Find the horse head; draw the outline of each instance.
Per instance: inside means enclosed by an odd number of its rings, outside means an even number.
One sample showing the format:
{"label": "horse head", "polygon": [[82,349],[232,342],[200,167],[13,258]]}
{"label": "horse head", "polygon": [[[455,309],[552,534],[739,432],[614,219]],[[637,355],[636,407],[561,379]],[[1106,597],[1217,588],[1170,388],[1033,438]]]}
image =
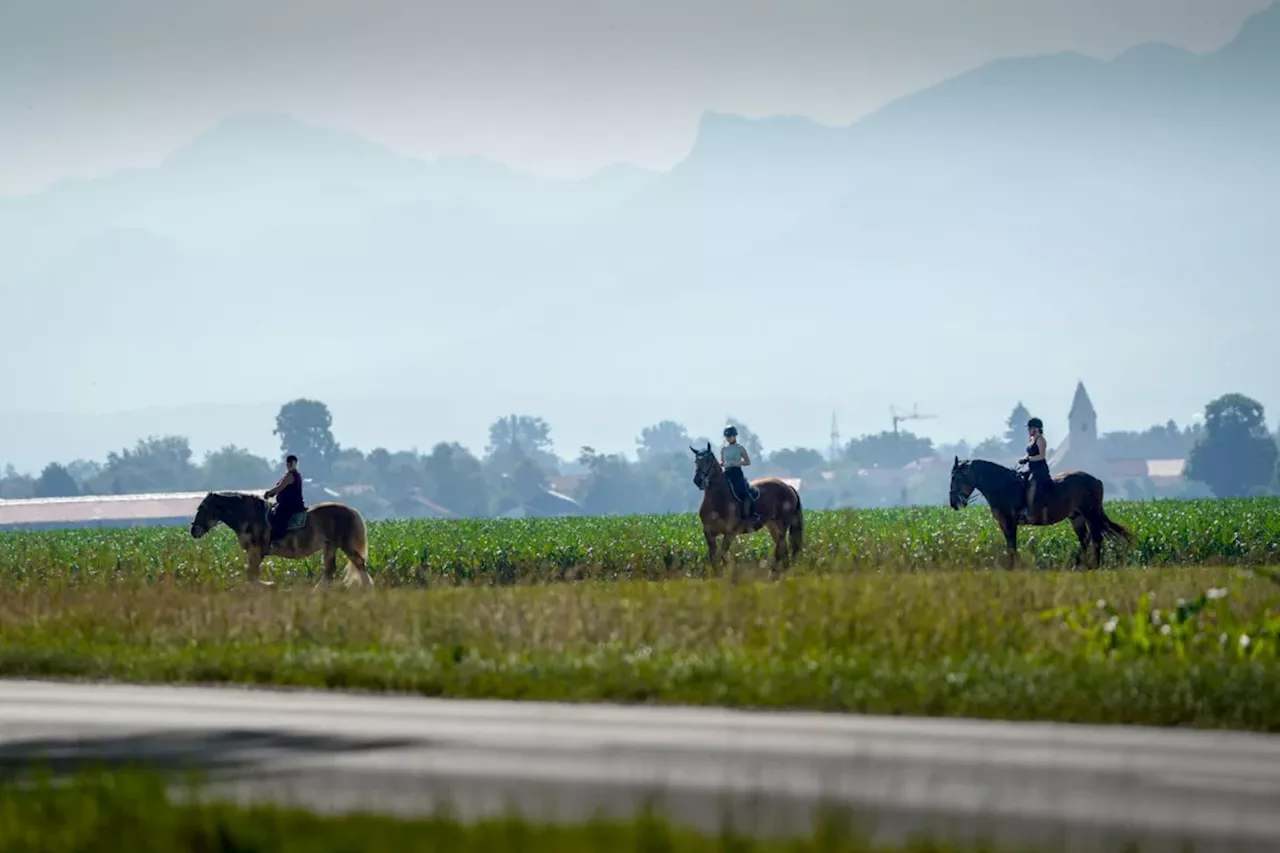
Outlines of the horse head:
{"label": "horse head", "polygon": [[259,496],[234,492],[209,492],[200,504],[190,527],[192,537],[198,539],[210,531],[220,523],[226,524],[233,529],[239,531],[246,520],[252,518],[257,507],[256,513],[265,513],[266,501]]}
{"label": "horse head", "polygon": [[220,508],[220,502],[211,491],[200,503],[190,527],[191,536],[196,539],[200,538],[225,520],[221,517]]}
{"label": "horse head", "polygon": [[708,442],[705,450],[689,447],[695,458],[695,472],[693,481],[698,490],[704,490],[708,487],[715,472],[721,471],[721,467],[712,450],[710,442]]}
{"label": "horse head", "polygon": [[958,510],[967,505],[976,486],[971,460],[960,461],[956,455],[951,472],[949,500],[950,505],[953,510]]}

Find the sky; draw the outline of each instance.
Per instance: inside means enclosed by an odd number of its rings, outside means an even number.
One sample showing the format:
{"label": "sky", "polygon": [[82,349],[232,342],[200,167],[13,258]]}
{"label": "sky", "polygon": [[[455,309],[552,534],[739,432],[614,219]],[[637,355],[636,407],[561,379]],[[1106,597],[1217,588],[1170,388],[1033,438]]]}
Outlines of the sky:
{"label": "sky", "polygon": [[429,2],[378,0],[225,0],[192,4],[159,0],[0,0],[0,196],[35,192],[62,178],[103,175],[124,167],[150,166],[233,111],[277,109],[307,121],[350,129],[413,157],[478,154],[539,175],[575,177],[618,161],[666,170],[688,153],[701,114],[708,110],[750,116],[799,115],[832,125],[848,124],[896,97],[923,88],[996,58],[1072,51],[1107,59],[1136,44],[1157,40],[1202,53],[1229,41],[1247,16],[1269,5],[1268,0],[855,0],[717,0],[585,0]]}
{"label": "sky", "polygon": [[[1160,41],[1202,53],[1230,41],[1246,17],[1270,5],[1270,0],[886,0],[878,2],[625,2],[594,0],[429,2],[257,0],[178,4],[167,0],[0,0],[0,197],[37,194],[57,181],[105,176],[122,169],[152,166],[232,113],[265,109],[354,132],[407,156],[478,155],[539,176],[580,177],[617,162],[666,171],[686,157],[706,111],[756,117],[792,115],[845,126],[891,101],[996,59],[1071,51],[1108,60],[1136,44]],[[406,389],[397,403],[382,395],[305,389],[332,402],[339,438],[363,447],[402,447],[455,437],[479,452],[487,422],[511,409],[545,415],[553,423],[562,455],[572,456],[580,445],[630,451],[640,426],[664,416],[687,421],[693,433],[717,434],[726,407],[763,432],[767,446],[826,446],[832,409],[840,415],[843,437],[889,426],[888,402],[910,407],[866,375],[831,395],[742,387],[742,405],[700,402],[696,382],[667,395],[657,380],[631,394],[624,387],[588,396],[566,383],[522,394],[477,392],[471,401]],[[30,448],[0,449],[0,464],[12,458],[29,470],[50,452],[53,417],[66,429],[56,440],[60,456],[101,455],[138,437],[139,424],[188,432],[199,451],[233,440],[261,452],[274,452],[268,415],[279,405],[260,389],[232,399],[189,386],[133,395],[149,411],[109,417],[114,392],[72,401],[52,388],[43,400],[30,393],[2,404]],[[1084,379],[1102,416],[1116,413],[1106,428],[1138,429],[1170,417],[1186,423],[1206,398],[1206,387],[1170,394],[1149,386],[1126,392],[1065,370],[1054,384],[1019,382],[982,389],[971,411],[913,425],[936,440],[979,439],[994,432],[1016,398],[1052,418],[1063,419],[1077,378]],[[203,405],[216,397],[226,425],[213,430]]]}

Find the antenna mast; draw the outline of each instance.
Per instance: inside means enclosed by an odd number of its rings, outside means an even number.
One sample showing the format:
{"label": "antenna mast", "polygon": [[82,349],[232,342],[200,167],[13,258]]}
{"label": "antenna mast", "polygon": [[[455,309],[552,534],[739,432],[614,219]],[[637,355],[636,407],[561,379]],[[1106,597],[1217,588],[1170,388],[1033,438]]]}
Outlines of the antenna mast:
{"label": "antenna mast", "polygon": [[829,452],[830,460],[833,464],[839,459],[842,448],[838,426],[836,413],[833,411],[831,425],[830,442]]}

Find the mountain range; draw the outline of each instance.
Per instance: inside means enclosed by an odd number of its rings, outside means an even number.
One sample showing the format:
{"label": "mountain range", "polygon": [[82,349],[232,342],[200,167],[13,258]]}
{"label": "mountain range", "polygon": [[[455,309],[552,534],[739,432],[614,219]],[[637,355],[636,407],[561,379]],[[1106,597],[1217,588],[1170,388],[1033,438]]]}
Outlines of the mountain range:
{"label": "mountain range", "polygon": [[[7,408],[25,411],[130,408],[187,400],[230,404],[306,393],[337,398],[426,392],[466,400],[516,394],[589,400],[619,395],[771,408],[784,399],[928,399],[958,416],[1039,392],[1054,400],[1081,378],[1121,416],[1160,398],[1180,412],[1232,387],[1265,400],[1278,389],[1268,367],[1280,354],[1270,323],[1280,305],[1274,281],[1280,258],[1280,2],[1249,19],[1234,40],[1208,55],[1147,43],[1108,61],[1063,54],[996,61],[894,102],[848,127],[830,127],[797,116],[756,119],[706,113],[687,158],[665,173],[618,165],[577,181],[539,179],[476,157],[418,161],[348,132],[263,113],[232,115],[152,168],[57,184],[34,196],[0,199],[0,287],[6,295],[7,351],[21,353]],[[41,444],[38,435],[3,435],[0,446]],[[1154,386],[1175,376],[1173,399]]]}

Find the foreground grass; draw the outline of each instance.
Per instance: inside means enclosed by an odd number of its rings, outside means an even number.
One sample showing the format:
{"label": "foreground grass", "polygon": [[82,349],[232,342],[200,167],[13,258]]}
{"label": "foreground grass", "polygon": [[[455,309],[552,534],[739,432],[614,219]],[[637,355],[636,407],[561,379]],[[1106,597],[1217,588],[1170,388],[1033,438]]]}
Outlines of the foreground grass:
{"label": "foreground grass", "polygon": [[[561,519],[373,522],[369,526],[371,566],[380,586],[433,586],[456,583],[508,583],[531,580],[624,579],[666,579],[704,574],[706,549],[697,515]],[[0,533],[0,575],[15,581],[157,579],[236,581],[243,577],[244,555],[224,528],[197,542],[183,527],[162,529],[80,530],[39,533]],[[806,511],[804,565],[818,571],[911,570],[944,569],[959,564],[993,567],[1003,558],[1005,543],[986,507],[973,506],[960,513],[938,506],[879,510]],[[1280,563],[1280,497],[1223,500],[1107,502],[1109,515],[1131,529],[1136,539],[1132,547],[1104,546],[1107,565],[1160,566],[1207,563],[1257,565]],[[1071,564],[1078,547],[1069,523],[1019,531],[1020,553],[1029,565],[1058,569]],[[281,581],[316,577],[321,565],[319,556],[303,561],[268,559],[266,575]],[[763,532],[738,540],[734,552],[744,561],[765,559],[772,551],[768,535]]]}
{"label": "foreground grass", "polygon": [[160,776],[135,771],[106,775],[86,775],[56,788],[45,782],[32,786],[0,785],[0,849],[10,853],[170,853],[232,851],[239,853],[344,853],[357,850],[367,853],[405,853],[409,851],[528,853],[776,853],[977,853],[994,849],[921,841],[903,846],[872,846],[844,820],[828,820],[810,837],[779,842],[724,835],[715,839],[674,827],[649,815],[630,822],[597,821],[581,826],[542,826],[511,818],[466,825],[443,816],[417,821],[370,815],[322,816],[304,810],[271,806],[242,807],[190,796],[172,797]]}
{"label": "foreground grass", "polygon": [[923,715],[1191,726],[1280,731],[1280,664],[1276,652],[1276,584],[1228,566],[1088,573],[950,571],[795,577],[776,583],[682,581],[408,590],[212,592],[195,585],[115,584],[24,585],[0,590],[0,676],[64,676],[174,682],[232,682],[397,691],[448,697],[686,703]]}

